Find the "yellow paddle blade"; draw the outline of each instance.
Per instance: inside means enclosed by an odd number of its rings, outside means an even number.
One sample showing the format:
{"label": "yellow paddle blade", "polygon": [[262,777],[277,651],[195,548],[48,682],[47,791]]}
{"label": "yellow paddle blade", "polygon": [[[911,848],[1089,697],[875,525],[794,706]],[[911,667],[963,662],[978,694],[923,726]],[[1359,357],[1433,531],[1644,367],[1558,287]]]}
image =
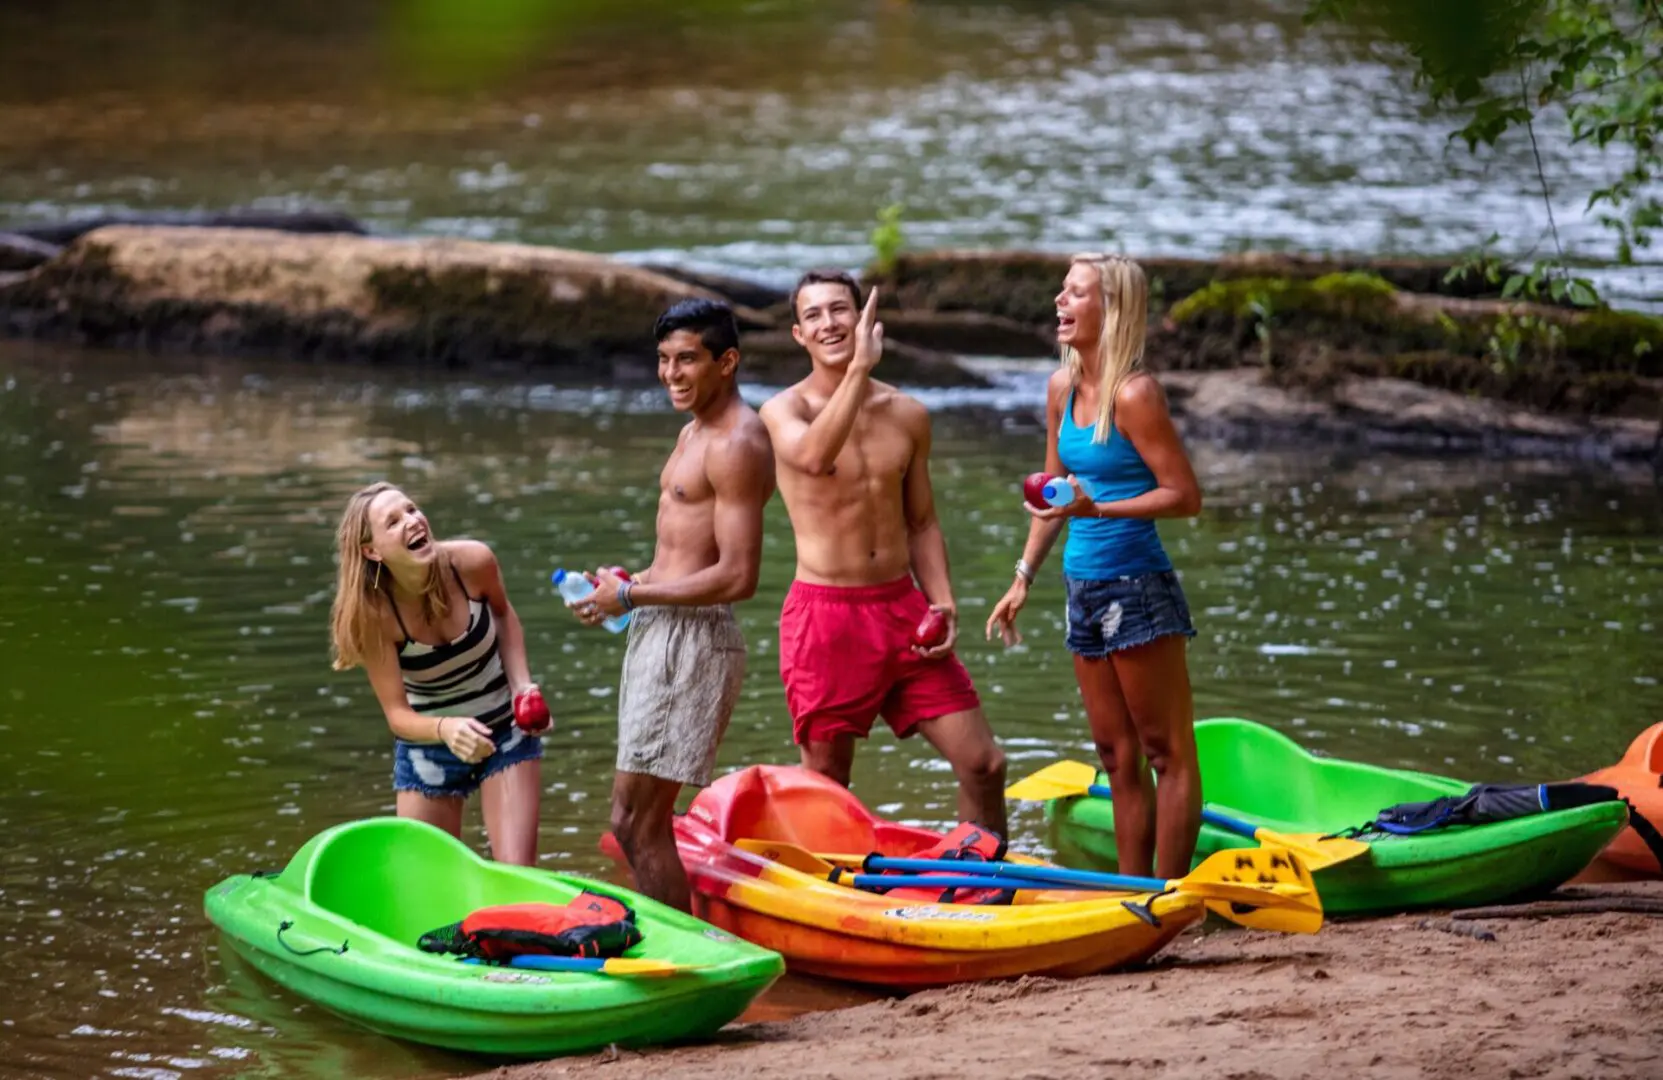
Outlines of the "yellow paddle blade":
{"label": "yellow paddle blade", "polygon": [[1322,906],[1308,870],[1297,855],[1283,848],[1264,847],[1249,849],[1231,849],[1211,855],[1185,877],[1168,883],[1174,888],[1205,898],[1209,910],[1246,927],[1294,933],[1315,933],[1322,925]]}
{"label": "yellow paddle blade", "polygon": [[781,842],[744,838],[736,841],[735,846],[740,850],[757,855],[791,869],[823,878],[827,876],[838,867],[797,845]]}
{"label": "yellow paddle blade", "polygon": [[644,977],[677,975],[697,970],[703,965],[684,965],[662,960],[643,958],[607,958],[602,965],[602,971],[607,975]]}
{"label": "yellow paddle blade", "polygon": [[1363,842],[1349,838],[1312,833],[1304,834],[1283,834],[1259,827],[1253,835],[1263,846],[1284,848],[1298,855],[1305,868],[1315,873],[1328,867],[1369,853],[1371,847]]}
{"label": "yellow paddle blade", "polygon": [[1097,768],[1082,762],[1064,761],[1052,764],[1009,786],[1004,793],[1008,799],[1031,801],[1046,801],[1085,794],[1096,781]]}

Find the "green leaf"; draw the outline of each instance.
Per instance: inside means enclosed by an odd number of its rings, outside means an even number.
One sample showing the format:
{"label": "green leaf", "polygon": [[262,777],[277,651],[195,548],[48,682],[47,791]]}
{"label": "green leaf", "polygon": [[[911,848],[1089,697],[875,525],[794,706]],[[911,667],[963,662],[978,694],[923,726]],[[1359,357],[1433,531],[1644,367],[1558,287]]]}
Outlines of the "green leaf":
{"label": "green leaf", "polygon": [[1515,296],[1524,288],[1527,279],[1524,275],[1515,273],[1509,277],[1503,287],[1501,295],[1504,300]]}

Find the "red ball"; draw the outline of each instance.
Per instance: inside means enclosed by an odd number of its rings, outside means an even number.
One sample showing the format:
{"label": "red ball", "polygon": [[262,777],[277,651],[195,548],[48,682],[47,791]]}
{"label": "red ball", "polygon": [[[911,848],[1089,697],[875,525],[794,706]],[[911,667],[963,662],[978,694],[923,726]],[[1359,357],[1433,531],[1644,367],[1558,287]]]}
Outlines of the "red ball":
{"label": "red ball", "polygon": [[1044,509],[1048,506],[1043,493],[1044,486],[1053,478],[1048,474],[1041,472],[1037,472],[1028,475],[1023,481],[1023,492],[1025,500],[1036,509]]}
{"label": "red ball", "polygon": [[949,622],[946,614],[932,609],[914,630],[911,641],[916,647],[927,649],[939,646],[947,640],[949,629]]}
{"label": "red ball", "polygon": [[535,734],[544,730],[551,724],[551,717],[545,701],[539,689],[533,687],[515,698],[513,704],[515,722],[525,732]]}

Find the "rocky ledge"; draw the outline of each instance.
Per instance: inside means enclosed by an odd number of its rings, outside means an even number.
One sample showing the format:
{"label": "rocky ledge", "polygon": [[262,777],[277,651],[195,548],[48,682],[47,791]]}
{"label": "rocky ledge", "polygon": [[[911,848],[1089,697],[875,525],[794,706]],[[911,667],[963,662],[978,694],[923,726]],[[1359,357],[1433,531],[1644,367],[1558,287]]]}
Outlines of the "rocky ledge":
{"label": "rocky ledge", "polygon": [[[259,228],[111,225],[86,232],[34,268],[0,277],[0,333],[106,346],[485,368],[534,367],[555,375],[623,382],[651,379],[655,363],[651,327],[661,310],[681,298],[719,295],[700,286],[592,253],[534,246],[436,238],[390,239],[342,233],[318,234]],[[806,357],[773,315],[737,303],[747,378],[769,382],[788,381],[807,371]],[[885,355],[886,370],[895,379],[922,385],[976,385],[983,381],[948,356],[902,343]]]}
{"label": "rocky ledge", "polygon": [[[231,217],[208,224],[101,224],[86,231],[15,232],[9,251],[26,269],[0,272],[0,333],[108,346],[541,371],[558,378],[630,383],[653,378],[652,321],[667,304],[691,296],[725,297],[739,314],[746,380],[777,385],[806,373],[807,360],[790,335],[791,315],[783,292],[758,283],[664,266],[640,267],[592,253],[523,245],[444,239],[379,239],[333,219],[285,223]],[[1166,378],[1186,427],[1238,440],[1324,444],[1355,442],[1437,452],[1488,452],[1643,460],[1663,454],[1663,320],[1643,313],[1503,301],[1491,280],[1434,260],[1341,260],[1280,255],[1242,255],[1210,260],[1143,258],[1151,283],[1150,364]],[[887,379],[916,386],[986,386],[986,365],[962,358],[997,356],[1044,365],[1054,353],[1054,300],[1069,260],[1051,253],[938,251],[905,255],[866,279],[883,287]]]}

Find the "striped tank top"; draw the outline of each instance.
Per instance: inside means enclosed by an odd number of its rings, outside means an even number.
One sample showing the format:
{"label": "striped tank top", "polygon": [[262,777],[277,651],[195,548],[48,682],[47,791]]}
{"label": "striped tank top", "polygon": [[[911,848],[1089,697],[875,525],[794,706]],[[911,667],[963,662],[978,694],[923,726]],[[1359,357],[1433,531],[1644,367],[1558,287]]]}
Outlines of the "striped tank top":
{"label": "striped tank top", "polygon": [[437,647],[413,640],[394,603],[393,610],[405,640],[399,645],[398,656],[406,696],[412,708],[420,714],[471,716],[492,727],[512,716],[512,703],[498,647],[498,637],[488,604],[469,595],[454,565],[451,569],[469,605],[469,622],[460,637]]}

